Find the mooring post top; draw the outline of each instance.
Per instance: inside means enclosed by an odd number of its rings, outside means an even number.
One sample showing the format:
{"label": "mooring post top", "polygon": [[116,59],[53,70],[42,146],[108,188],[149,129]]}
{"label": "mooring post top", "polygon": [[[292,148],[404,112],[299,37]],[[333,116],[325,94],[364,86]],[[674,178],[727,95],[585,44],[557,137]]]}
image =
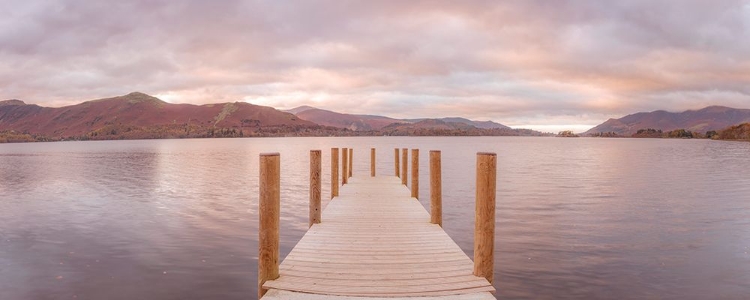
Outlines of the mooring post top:
{"label": "mooring post top", "polygon": [[490,152],[478,152],[477,155],[483,155],[496,156],[496,153]]}
{"label": "mooring post top", "polygon": [[272,152],[274,153],[261,153],[260,155],[261,157],[270,156],[279,156],[281,155],[277,152]]}

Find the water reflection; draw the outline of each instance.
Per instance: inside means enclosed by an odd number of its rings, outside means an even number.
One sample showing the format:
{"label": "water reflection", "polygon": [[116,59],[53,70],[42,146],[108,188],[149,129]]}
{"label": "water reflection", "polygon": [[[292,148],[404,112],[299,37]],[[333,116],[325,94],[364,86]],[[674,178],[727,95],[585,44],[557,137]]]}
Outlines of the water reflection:
{"label": "water reflection", "polygon": [[[749,144],[706,141],[664,140],[519,138],[290,138],[77,142],[0,145],[0,299],[132,299],[246,299],[256,296],[258,153],[282,152],[282,257],[288,253],[307,228],[309,149],[323,149],[324,207],[330,194],[330,146],[354,147],[354,176],[369,176],[369,147],[378,147],[378,174],[393,174],[393,148],[420,147],[421,182],[428,182],[428,149],[443,150],[444,227],[468,255],[472,255],[473,210],[475,153],[482,150],[498,152],[498,193],[496,265],[496,284],[499,298],[515,299],[606,298],[629,299],[656,298],[704,299],[709,298],[744,298],[750,291],[750,197]],[[421,204],[428,206],[429,184],[420,185]]]}

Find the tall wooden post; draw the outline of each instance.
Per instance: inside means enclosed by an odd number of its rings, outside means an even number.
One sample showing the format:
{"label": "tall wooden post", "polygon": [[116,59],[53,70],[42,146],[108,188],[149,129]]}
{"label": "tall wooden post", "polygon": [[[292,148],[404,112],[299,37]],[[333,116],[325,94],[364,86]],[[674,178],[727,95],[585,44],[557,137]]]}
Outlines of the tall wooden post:
{"label": "tall wooden post", "polygon": [[338,165],[339,161],[339,148],[332,148],[331,151],[331,199],[339,195],[339,183],[338,179],[339,175],[339,169]]}
{"label": "tall wooden post", "polygon": [[411,182],[411,197],[418,199],[419,189],[419,149],[412,149],[411,152],[412,159],[411,164],[412,169]]}
{"label": "tall wooden post", "polygon": [[371,167],[370,165],[371,173],[371,177],[375,177],[376,173],[375,169],[376,163],[376,150],[375,148],[371,148]]}
{"label": "tall wooden post", "polygon": [[399,149],[395,147],[394,152],[395,156],[393,157],[395,158],[394,162],[395,172],[395,176],[398,177],[400,176],[399,167]]}
{"label": "tall wooden post", "polygon": [[402,148],[402,158],[401,163],[402,161],[401,170],[401,177],[402,183],[403,185],[407,185],[408,175],[408,149],[406,148]]}
{"label": "tall wooden post", "polygon": [[477,153],[476,174],[476,197],[475,220],[474,247],[474,275],[485,278],[491,283],[493,283],[494,263],[494,242],[495,220],[496,186],[496,153]]}
{"label": "tall wooden post", "polygon": [[352,177],[353,173],[352,168],[353,170],[353,148],[349,148],[349,169],[348,167],[349,172],[348,176],[351,177]]}
{"label": "tall wooden post", "polygon": [[259,247],[258,258],[258,298],[260,298],[268,291],[262,287],[265,281],[279,279],[279,233],[280,211],[280,157],[278,153],[260,154],[259,199],[259,236],[258,243]]}
{"label": "tall wooden post", "polygon": [[441,166],[441,151],[437,150],[430,150],[430,191],[431,203],[430,207],[431,219],[431,223],[436,224],[442,227],[442,199]]}
{"label": "tall wooden post", "polygon": [[310,150],[310,182],[309,195],[310,199],[309,208],[309,224],[310,228],[314,224],[321,222],[321,186],[322,188],[321,179],[322,168],[321,157],[321,150]]}
{"label": "tall wooden post", "polygon": [[342,153],[342,185],[348,183],[348,169],[349,165],[348,160],[348,152],[349,154],[348,148],[343,148]]}

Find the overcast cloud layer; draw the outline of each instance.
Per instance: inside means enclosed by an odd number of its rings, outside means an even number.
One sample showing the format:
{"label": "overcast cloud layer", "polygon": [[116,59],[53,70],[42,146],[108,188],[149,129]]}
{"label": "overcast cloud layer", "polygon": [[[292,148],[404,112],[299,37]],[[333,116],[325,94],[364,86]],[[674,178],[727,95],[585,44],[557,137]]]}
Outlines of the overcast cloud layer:
{"label": "overcast cloud layer", "polygon": [[750,109],[750,1],[592,1],[150,1],[0,1],[0,99],[15,98],[46,106],[58,106],[138,91],[156,95],[169,102],[202,103],[241,101],[284,108],[308,105],[349,113],[381,114],[396,117],[433,117],[462,116],[524,127],[562,129],[555,125],[595,124],[633,112],[661,109],[678,111],[716,104]]}

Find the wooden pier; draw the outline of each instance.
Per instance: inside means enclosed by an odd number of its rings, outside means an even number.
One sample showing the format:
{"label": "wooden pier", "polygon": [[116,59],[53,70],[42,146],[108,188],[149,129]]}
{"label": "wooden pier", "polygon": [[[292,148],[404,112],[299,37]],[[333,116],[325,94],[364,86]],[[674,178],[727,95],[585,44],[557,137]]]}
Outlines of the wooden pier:
{"label": "wooden pier", "polygon": [[[441,191],[434,191],[435,187],[440,187],[440,173],[439,151],[431,151],[431,216],[415,197],[416,193],[403,184],[404,180],[395,176],[375,176],[375,148],[371,152],[371,176],[352,177],[350,161],[346,161],[348,151],[344,150],[342,181],[347,183],[337,190],[325,210],[320,215],[320,150],[311,151],[310,190],[310,228],[280,265],[278,252],[279,192],[279,154],[261,154],[261,168],[259,262],[259,298],[266,299],[350,299],[386,298],[391,299],[418,297],[422,299],[495,299],[492,283],[494,236],[495,176],[495,154],[479,153],[477,157],[477,214],[475,238],[475,256],[474,263],[442,229],[441,207]],[[418,158],[412,158],[412,174],[418,176]],[[333,165],[338,165],[338,150],[332,150]],[[413,177],[411,186],[418,186],[418,177]],[[338,187],[339,179],[337,173],[334,185]],[[398,148],[394,153],[398,159]]]}

